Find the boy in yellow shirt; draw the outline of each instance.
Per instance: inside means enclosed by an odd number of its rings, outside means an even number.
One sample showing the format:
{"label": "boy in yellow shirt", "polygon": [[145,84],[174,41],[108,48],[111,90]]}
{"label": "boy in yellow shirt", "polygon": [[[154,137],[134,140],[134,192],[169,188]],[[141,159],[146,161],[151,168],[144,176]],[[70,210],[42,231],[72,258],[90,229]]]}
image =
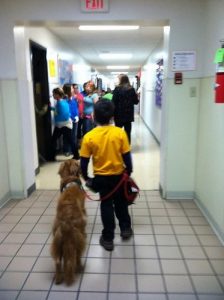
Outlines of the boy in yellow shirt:
{"label": "boy in yellow shirt", "polygon": [[[92,185],[94,189],[100,193],[100,197],[101,199],[110,193],[117,185],[120,181],[125,170],[131,175],[132,169],[132,165],[130,149],[130,145],[125,131],[118,127],[112,125],[112,121],[114,113],[114,106],[111,101],[103,100],[99,100],[94,106],[94,119],[97,124],[97,126],[85,135],[83,139],[80,154],[82,174],[87,183],[92,180]],[[103,226],[102,234],[100,238],[100,243],[107,251],[112,251],[114,247],[113,243],[115,226],[115,214],[118,220],[122,239],[127,239],[131,237],[133,233],[131,226],[131,219],[128,210],[128,203],[125,197],[123,185],[109,197],[102,200],[100,205],[102,222]],[[92,157],[93,165],[94,178],[90,179],[88,176],[88,165],[90,157]]]}

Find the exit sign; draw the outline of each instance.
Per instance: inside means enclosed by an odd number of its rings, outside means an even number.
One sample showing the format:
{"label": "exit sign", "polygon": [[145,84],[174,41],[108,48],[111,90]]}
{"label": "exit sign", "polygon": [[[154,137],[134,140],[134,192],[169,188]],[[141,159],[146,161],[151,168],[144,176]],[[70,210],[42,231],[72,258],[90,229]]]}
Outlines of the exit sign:
{"label": "exit sign", "polygon": [[109,0],[81,0],[81,11],[84,12],[88,12],[92,13],[97,12],[108,12],[109,10]]}

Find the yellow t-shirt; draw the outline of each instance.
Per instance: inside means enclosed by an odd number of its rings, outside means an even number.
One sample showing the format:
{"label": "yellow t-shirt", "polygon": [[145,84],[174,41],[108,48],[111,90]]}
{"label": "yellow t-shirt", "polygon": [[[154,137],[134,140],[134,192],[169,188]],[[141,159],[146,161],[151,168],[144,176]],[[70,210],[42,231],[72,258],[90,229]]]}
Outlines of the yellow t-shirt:
{"label": "yellow t-shirt", "polygon": [[93,169],[94,175],[115,175],[122,174],[125,168],[123,161],[122,155],[130,151],[130,147],[127,136],[125,131],[118,127],[111,125],[104,126],[100,126],[93,129],[86,134],[83,139],[81,148],[79,156],[89,158],[92,156],[93,164]]}

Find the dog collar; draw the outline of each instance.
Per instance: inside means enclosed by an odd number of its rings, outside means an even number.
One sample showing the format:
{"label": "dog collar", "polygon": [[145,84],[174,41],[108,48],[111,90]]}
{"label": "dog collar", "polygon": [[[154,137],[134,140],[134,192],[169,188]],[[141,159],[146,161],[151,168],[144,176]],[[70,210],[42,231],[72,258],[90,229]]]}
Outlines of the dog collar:
{"label": "dog collar", "polygon": [[61,192],[62,192],[68,188],[72,186],[76,185],[81,189],[83,189],[82,184],[80,180],[75,180],[73,181],[72,181],[68,183],[62,187]]}

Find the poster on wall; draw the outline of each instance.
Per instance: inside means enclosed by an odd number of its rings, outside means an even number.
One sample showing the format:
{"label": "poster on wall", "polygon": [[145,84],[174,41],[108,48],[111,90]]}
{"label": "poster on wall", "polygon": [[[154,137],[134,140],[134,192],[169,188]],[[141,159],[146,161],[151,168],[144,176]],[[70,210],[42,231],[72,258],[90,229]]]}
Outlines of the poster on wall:
{"label": "poster on wall", "polygon": [[48,62],[49,68],[49,75],[52,79],[53,78],[56,76],[56,64],[54,60],[52,59],[51,58]]}
{"label": "poster on wall", "polygon": [[48,70],[48,74],[49,84],[58,84],[58,57],[56,53],[53,53],[51,52],[47,54]]}
{"label": "poster on wall", "polygon": [[59,80],[59,84],[62,85],[66,83],[72,83],[73,81],[73,67],[72,63],[69,62],[65,60],[59,59],[58,62],[58,66]]}
{"label": "poster on wall", "polygon": [[155,102],[157,106],[161,107],[162,103],[162,91],[163,75],[163,59],[162,59],[157,62],[156,75],[155,93]]}

